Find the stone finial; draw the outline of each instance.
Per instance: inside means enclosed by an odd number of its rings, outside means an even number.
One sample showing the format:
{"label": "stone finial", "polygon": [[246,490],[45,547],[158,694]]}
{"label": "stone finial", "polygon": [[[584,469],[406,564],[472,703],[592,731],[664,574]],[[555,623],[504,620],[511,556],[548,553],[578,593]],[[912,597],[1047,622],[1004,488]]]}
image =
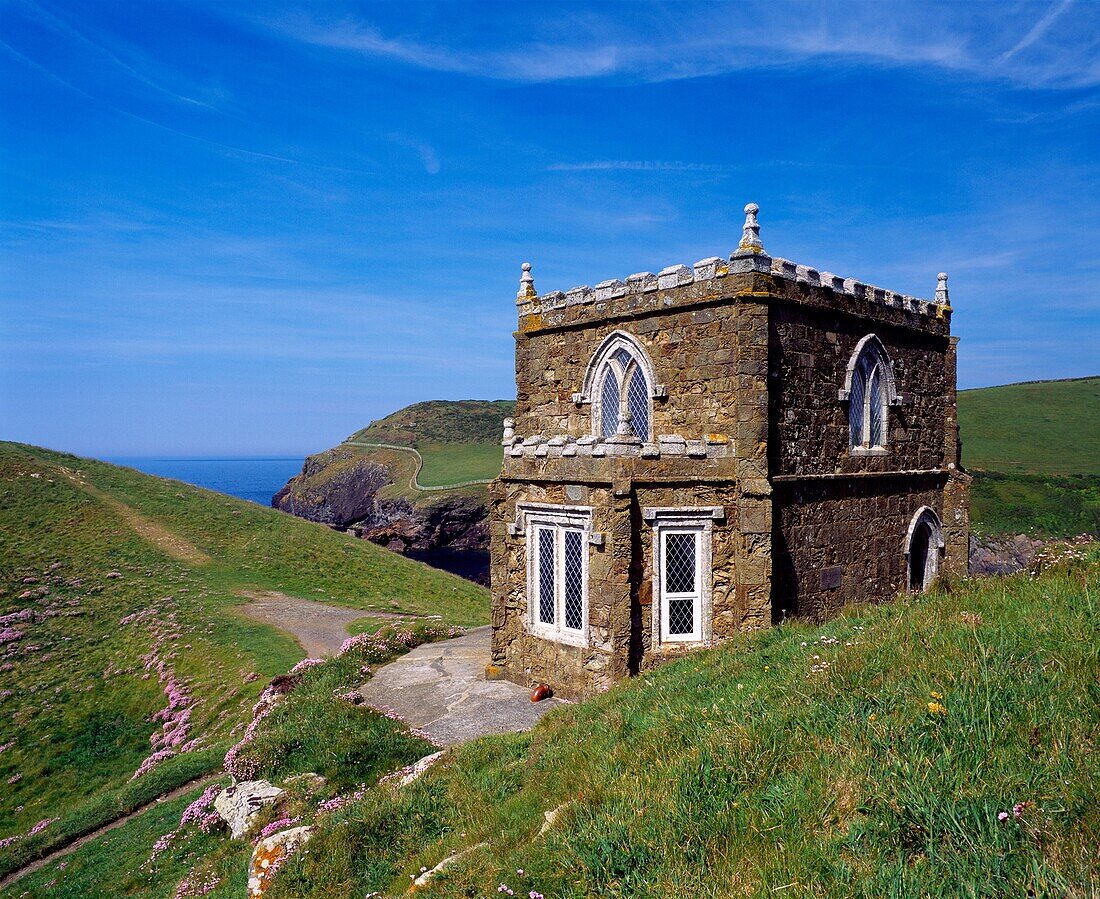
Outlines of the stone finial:
{"label": "stone finial", "polygon": [[937,276],[938,281],[935,296],[936,303],[943,305],[950,305],[948,289],[947,283],[949,275],[945,272],[940,272]]}
{"label": "stone finial", "polygon": [[531,274],[531,264],[528,262],[523,262],[521,266],[521,274],[519,290],[517,296],[517,300],[527,300],[534,299],[537,295],[535,290],[533,278]]}
{"label": "stone finial", "polygon": [[513,418],[505,418],[503,421],[503,436],[502,443],[505,445],[510,445],[515,437],[515,422]]}
{"label": "stone finial", "polygon": [[759,235],[760,227],[757,218],[759,207],[756,203],[749,203],[743,208],[746,215],[741,241],[737,251],[742,252],[763,253],[764,249]]}
{"label": "stone finial", "polygon": [[630,437],[635,436],[632,421],[632,415],[630,411],[626,409],[622,409],[619,415],[616,433],[616,436],[625,437]]}

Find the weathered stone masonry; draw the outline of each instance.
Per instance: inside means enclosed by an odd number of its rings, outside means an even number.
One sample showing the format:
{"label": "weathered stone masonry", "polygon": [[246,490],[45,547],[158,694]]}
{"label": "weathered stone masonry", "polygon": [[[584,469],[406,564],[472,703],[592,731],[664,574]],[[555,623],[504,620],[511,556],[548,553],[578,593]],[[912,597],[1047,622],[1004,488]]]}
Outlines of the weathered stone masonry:
{"label": "weathered stone masonry", "polygon": [[521,279],[516,340],[517,407],[514,421],[506,422],[504,468],[490,491],[493,654],[490,672],[524,683],[548,682],[562,695],[585,696],[656,663],[792,614],[823,618],[848,602],[884,599],[905,588],[923,589],[940,570],[965,573],[969,479],[959,468],[955,404],[955,343],[944,274],[934,302],[907,297],[767,256],[760,242],[755,207],[750,204],[741,245],[728,259],[715,258],[560,293],[536,295],[528,264]]}

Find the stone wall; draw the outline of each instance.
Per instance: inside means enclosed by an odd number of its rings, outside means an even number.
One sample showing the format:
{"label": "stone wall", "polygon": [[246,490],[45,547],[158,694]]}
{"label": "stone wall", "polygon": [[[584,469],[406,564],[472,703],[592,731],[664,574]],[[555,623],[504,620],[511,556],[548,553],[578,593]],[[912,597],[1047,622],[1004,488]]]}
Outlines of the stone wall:
{"label": "stone wall", "polygon": [[[491,667],[510,679],[528,685],[547,682],[563,697],[586,696],[607,688],[615,680],[627,675],[626,656],[630,635],[630,605],[629,562],[622,563],[630,551],[630,514],[617,506],[608,487],[571,486],[567,497],[565,484],[496,481],[490,488],[491,572],[493,599],[491,624],[493,628]],[[510,534],[508,525],[516,520],[516,505],[522,501],[593,506],[592,529],[605,536],[604,546],[588,546],[589,645],[581,648],[534,636],[528,631],[527,544],[526,534]]]}
{"label": "stone wall", "polygon": [[[743,359],[751,354],[740,347],[744,337],[742,307],[735,303],[663,313],[658,311],[635,320],[586,323],[563,329],[517,334],[516,368],[517,374],[516,431],[520,435],[551,434],[585,435],[593,432],[591,403],[574,404],[573,395],[580,392],[590,360],[604,339],[613,332],[621,330],[636,338],[647,352],[655,370],[657,383],[664,386],[668,394],[653,401],[652,434],[675,434],[697,438],[707,433],[733,434],[737,424],[735,395],[741,383]],[[762,379],[766,347],[758,350],[756,377]]]}
{"label": "stone wall", "polygon": [[[939,469],[943,467],[949,393],[945,360],[949,347],[948,337],[854,317],[832,310],[780,302],[772,304],[770,320],[770,382],[772,474],[776,476],[853,472]],[[848,403],[838,400],[838,390],[844,387],[847,367],[859,341],[872,332],[879,337],[889,355],[902,404],[888,409],[888,441],[885,455],[852,455],[849,451]]]}
{"label": "stone wall", "polygon": [[943,496],[944,474],[918,476],[877,476],[778,483],[775,492],[774,573],[773,593],[777,619],[794,615],[820,621],[836,613],[844,604],[893,599],[906,583],[905,540],[912,518],[922,506],[930,507],[944,520]]}

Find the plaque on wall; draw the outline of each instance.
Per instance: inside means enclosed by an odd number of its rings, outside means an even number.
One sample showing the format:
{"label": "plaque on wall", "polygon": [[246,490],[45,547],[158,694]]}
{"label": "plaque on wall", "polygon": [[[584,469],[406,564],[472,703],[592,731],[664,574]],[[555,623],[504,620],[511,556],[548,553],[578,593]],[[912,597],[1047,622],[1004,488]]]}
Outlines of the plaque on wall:
{"label": "plaque on wall", "polygon": [[837,589],[841,586],[843,578],[843,566],[837,565],[822,569],[820,573],[820,578],[821,588],[827,590]]}

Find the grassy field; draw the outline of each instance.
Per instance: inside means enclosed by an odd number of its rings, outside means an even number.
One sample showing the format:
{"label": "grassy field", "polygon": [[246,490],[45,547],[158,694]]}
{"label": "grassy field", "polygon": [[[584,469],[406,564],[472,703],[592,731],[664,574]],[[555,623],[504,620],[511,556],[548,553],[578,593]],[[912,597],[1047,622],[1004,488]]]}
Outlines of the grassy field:
{"label": "grassy field", "polygon": [[964,446],[964,462],[968,468],[1009,473],[1100,476],[1100,377],[1073,380],[1026,383],[964,391],[958,394],[959,416]]}
{"label": "grassy field", "polygon": [[[457,851],[471,850],[418,894],[444,897],[509,895],[569,899],[592,896],[661,897],[793,896],[797,897],[970,896],[1090,897],[1100,891],[1100,810],[1094,795],[1100,776],[1100,659],[1095,650],[1100,559],[1094,548],[1089,557],[1077,550],[1039,574],[949,584],[927,596],[853,610],[822,626],[787,623],[649,672],[591,701],[552,711],[532,733],[484,738],[453,751],[411,788],[374,785],[379,771],[430,750],[413,735],[387,731],[340,698],[342,689],[360,677],[360,658],[338,659],[303,673],[301,686],[258,729],[254,752],[260,774],[275,777],[312,769],[331,779],[319,796],[296,793],[260,821],[291,815],[317,827],[307,852],[284,865],[268,894],[274,898],[404,894],[413,878]],[[212,896],[238,895],[249,845],[190,830],[179,835],[159,870],[144,874],[113,865],[111,845],[90,845],[74,858],[72,871],[50,867],[23,882],[37,896],[51,879],[63,895],[78,896],[94,870],[107,871],[110,895],[165,896],[190,863],[195,876],[219,880]],[[158,809],[156,820],[132,822],[133,862],[179,819]],[[558,813],[546,832],[544,812]]]}
{"label": "grassy field", "polygon": [[1055,538],[1100,529],[1100,377],[1075,380],[1037,382],[959,392],[959,413],[964,465],[976,475],[972,491],[974,531],[991,535],[1020,532]]}
{"label": "grassy field", "polygon": [[499,474],[503,457],[503,449],[498,438],[495,442],[477,442],[442,444],[438,443],[424,443],[417,447],[424,461],[419,480],[423,486],[435,486],[452,484],[478,479],[494,478]]}
{"label": "grassy field", "polygon": [[0,876],[45,851],[202,774],[216,770],[266,681],[292,666],[303,655],[292,639],[233,613],[242,589],[266,589],[365,609],[442,615],[447,622],[470,625],[488,621],[488,595],[475,585],[317,525],[226,496],[85,459],[20,445],[0,443],[0,783]]}
{"label": "grassy field", "polygon": [[[500,471],[503,453],[500,443],[503,419],[514,412],[514,401],[494,401],[469,400],[465,401],[429,401],[408,406],[352,434],[348,439],[349,443],[386,443],[418,449],[424,462],[418,481],[426,487],[447,485],[494,478]],[[405,459],[393,469],[396,490],[392,493],[403,495],[416,494],[408,488],[409,477],[404,474],[409,462]],[[391,465],[392,456],[401,454],[378,449],[358,447],[358,451]],[[475,489],[474,494],[483,497],[484,491]],[[409,496],[416,500],[424,497]]]}
{"label": "grassy field", "polygon": [[[1057,537],[1098,530],[1100,523],[1100,377],[1065,381],[1046,381],[959,392],[959,418],[964,447],[964,465],[978,475],[973,489],[975,531],[991,535],[1022,532]],[[354,434],[351,439],[392,443],[417,447],[425,460],[419,482],[428,487],[496,476],[499,471],[502,453],[499,443],[500,420],[515,408],[505,401],[469,401],[453,403],[439,401],[412,405]],[[408,457],[388,450],[360,450],[390,465],[396,483],[382,494],[386,496],[409,495],[408,483],[414,465]]]}
{"label": "grassy field", "polygon": [[351,435],[348,440],[388,443],[418,447],[421,443],[455,443],[500,441],[503,419],[514,413],[515,403],[509,400],[467,400],[463,401],[429,401],[413,404],[371,424]]}

